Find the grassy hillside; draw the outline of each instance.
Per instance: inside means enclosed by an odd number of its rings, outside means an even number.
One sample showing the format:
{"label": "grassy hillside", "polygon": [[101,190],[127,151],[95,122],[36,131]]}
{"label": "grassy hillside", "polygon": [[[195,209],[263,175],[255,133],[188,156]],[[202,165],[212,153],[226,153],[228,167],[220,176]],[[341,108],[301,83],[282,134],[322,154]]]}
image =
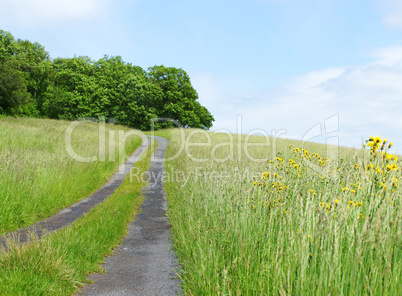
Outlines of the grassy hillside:
{"label": "grassy hillside", "polygon": [[[122,242],[122,238],[127,232],[127,225],[137,213],[142,201],[141,190],[145,184],[142,180],[130,181],[129,174],[114,194],[71,225],[49,235],[38,241],[35,237],[26,245],[12,244],[8,252],[3,252],[0,248],[0,295],[75,295],[82,286],[88,282],[87,275],[96,272],[103,272],[100,265],[118,244]],[[152,149],[148,148],[143,159],[137,162],[135,166],[139,174],[144,174],[149,166]]]}
{"label": "grassy hillside", "polygon": [[[31,224],[47,217],[89,195],[105,183],[108,179],[117,169],[119,164],[140,145],[142,139],[138,136],[130,136],[123,146],[122,137],[118,137],[119,133],[126,133],[131,129],[120,126],[111,126],[106,124],[104,133],[101,125],[94,123],[81,123],[71,130],[71,122],[41,119],[0,117],[0,235]],[[82,157],[97,156],[98,160],[91,162],[84,162],[75,156],[71,151]],[[71,141],[65,141],[70,127],[71,133]],[[120,158],[119,146],[123,147],[127,153],[122,153]]]}
{"label": "grassy hillside", "polygon": [[180,262],[183,266],[182,283],[185,293],[191,295],[395,295],[401,294],[400,280],[402,276],[402,220],[401,201],[402,195],[400,161],[394,156],[386,152],[390,144],[373,138],[366,151],[340,148],[338,157],[327,156],[327,150],[336,156],[336,149],[312,143],[302,147],[300,142],[294,141],[269,139],[269,144],[264,147],[244,146],[244,142],[262,142],[268,140],[262,137],[230,136],[187,129],[185,138],[187,145],[183,145],[179,131],[175,130],[172,134],[167,156],[171,158],[166,164],[167,176],[166,188],[170,207],[169,212],[175,246]]}

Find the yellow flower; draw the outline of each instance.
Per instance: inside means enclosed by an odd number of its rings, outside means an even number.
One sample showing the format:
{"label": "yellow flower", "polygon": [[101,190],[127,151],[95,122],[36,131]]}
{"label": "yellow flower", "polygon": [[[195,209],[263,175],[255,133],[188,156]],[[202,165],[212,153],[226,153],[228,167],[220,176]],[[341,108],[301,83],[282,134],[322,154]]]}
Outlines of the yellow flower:
{"label": "yellow flower", "polygon": [[339,203],[339,200],[337,199],[336,198],[335,203]]}

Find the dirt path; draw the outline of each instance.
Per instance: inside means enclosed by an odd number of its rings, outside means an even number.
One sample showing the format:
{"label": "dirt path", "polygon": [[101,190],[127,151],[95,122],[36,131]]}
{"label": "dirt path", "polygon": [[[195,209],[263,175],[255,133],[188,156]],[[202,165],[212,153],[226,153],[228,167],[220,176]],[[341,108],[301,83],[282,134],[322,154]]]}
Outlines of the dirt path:
{"label": "dirt path", "polygon": [[107,274],[96,274],[89,276],[95,283],[84,288],[81,295],[94,295],[98,296],[105,295],[142,295],[147,296],[176,295],[181,293],[180,284],[174,272],[178,267],[171,245],[170,236],[170,225],[166,216],[167,203],[163,186],[164,160],[165,151],[169,141],[165,138],[155,137],[158,142],[154,157],[148,170],[150,178],[149,184],[143,191],[145,199],[142,205],[141,212],[129,226],[129,233],[122,244],[113,255],[106,259],[105,267]]}
{"label": "dirt path", "polygon": [[0,245],[3,245],[7,250],[6,238],[12,237],[18,240],[22,243],[26,242],[30,233],[34,233],[40,238],[44,232],[46,233],[53,232],[69,225],[103,201],[111,195],[123,181],[127,173],[129,173],[130,169],[149,145],[151,143],[144,135],[143,142],[139,148],[138,148],[109,180],[109,181],[93,194],[87,198],[75,204],[44,220],[38,222],[26,228],[15,231],[4,236],[0,237]]}

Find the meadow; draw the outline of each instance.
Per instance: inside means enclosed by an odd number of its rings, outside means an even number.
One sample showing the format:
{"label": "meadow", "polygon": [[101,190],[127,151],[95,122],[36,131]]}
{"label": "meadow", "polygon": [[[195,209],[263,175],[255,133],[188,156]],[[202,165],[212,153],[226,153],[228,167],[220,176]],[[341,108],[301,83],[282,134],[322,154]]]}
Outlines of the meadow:
{"label": "meadow", "polygon": [[[401,249],[401,164],[389,140],[376,137],[369,138],[364,149],[354,149],[255,136],[222,134],[193,129],[160,130],[156,134],[170,139],[165,162],[165,185],[169,206],[168,211],[175,251],[182,268],[180,276],[185,295],[401,295],[402,258]],[[108,161],[81,162],[70,155],[65,143],[66,129],[71,122],[47,120],[8,118],[0,118],[0,173],[0,228],[3,233],[31,224],[88,195],[102,185],[124,160],[115,148],[121,146],[116,130],[130,131],[120,126],[105,126],[105,138],[99,134],[99,124],[80,123],[71,135],[71,149],[83,157],[97,156]],[[127,223],[134,218],[142,201],[141,192],[144,182],[130,182],[129,176],[113,195],[71,225],[38,241],[34,236],[27,245],[11,244],[9,251],[0,251],[0,295],[73,295],[87,282],[86,275],[103,270],[99,265],[120,241],[127,231]],[[147,170],[153,149],[151,144],[144,158],[135,165],[142,174]],[[134,136],[124,146],[128,154],[140,145],[140,138]],[[100,148],[99,142],[107,143]]]}
{"label": "meadow", "polygon": [[[120,135],[133,130],[123,126],[101,125],[89,122],[82,122],[71,128],[70,139],[66,140],[67,131],[72,122],[45,119],[2,117],[0,123],[0,235],[29,225],[54,214],[60,210],[88,196],[102,186],[126,159],[141,143],[141,138],[137,136],[127,137],[127,141]],[[83,162],[87,157],[96,157],[95,161]]]}
{"label": "meadow", "polygon": [[[335,148],[323,145],[289,140],[209,133],[198,130],[187,130],[184,138],[178,130],[173,130],[167,155],[166,174],[166,185],[174,244],[183,271],[181,275],[182,285],[186,295],[400,295],[402,270],[401,214],[400,159],[389,151],[393,144],[385,139],[371,137],[364,149]],[[245,145],[247,141],[256,145]],[[257,145],[266,142],[265,147]]]}
{"label": "meadow", "polygon": [[[8,251],[0,249],[0,295],[74,295],[86,284],[90,282],[87,277],[89,273],[104,272],[100,264],[104,261],[105,257],[111,254],[127,233],[127,224],[132,221],[138,212],[142,202],[141,190],[146,184],[143,180],[137,180],[131,183],[129,174],[113,194],[102,203],[95,207],[86,214],[65,228],[45,236],[40,241],[34,234],[28,243],[22,245],[10,239],[8,243]],[[147,170],[154,149],[148,148],[141,159],[134,165],[138,174],[144,174]],[[90,132],[86,135],[90,137]]]}

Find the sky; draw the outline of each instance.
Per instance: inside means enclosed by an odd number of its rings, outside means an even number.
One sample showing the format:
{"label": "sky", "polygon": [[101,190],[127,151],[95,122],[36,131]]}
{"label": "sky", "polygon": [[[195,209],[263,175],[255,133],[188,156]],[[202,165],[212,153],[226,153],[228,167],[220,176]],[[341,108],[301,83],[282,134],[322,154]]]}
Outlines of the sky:
{"label": "sky", "polygon": [[95,60],[107,55],[122,56],[123,60],[146,69],[155,65],[164,65],[183,69],[189,74],[192,84],[198,93],[200,102],[216,117],[212,131],[264,134],[323,143],[338,143],[343,146],[360,148],[363,140],[372,135],[390,139],[399,154],[402,148],[402,0],[172,0],[168,1],[144,0],[0,0],[0,29],[11,32],[15,38],[26,39],[44,45],[52,58],[80,56],[88,56]]}

